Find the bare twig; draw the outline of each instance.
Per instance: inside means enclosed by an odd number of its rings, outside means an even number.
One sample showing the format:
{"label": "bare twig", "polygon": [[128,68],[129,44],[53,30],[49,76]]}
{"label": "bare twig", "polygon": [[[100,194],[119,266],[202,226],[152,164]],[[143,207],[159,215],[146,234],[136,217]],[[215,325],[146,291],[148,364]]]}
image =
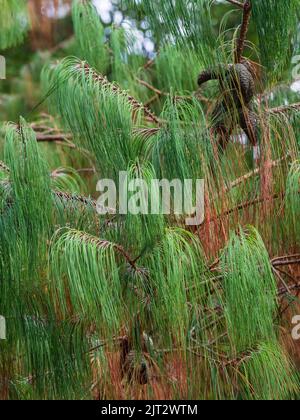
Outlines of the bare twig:
{"label": "bare twig", "polygon": [[274,263],[273,262],[273,267],[287,266],[292,265],[299,265],[300,263],[300,256],[299,258],[291,260],[282,261],[278,261]]}
{"label": "bare twig", "polygon": [[146,102],[144,104],[146,107],[150,105],[154,102],[160,98],[160,96],[156,94],[153,96]]}
{"label": "bare twig", "polygon": [[272,268],[274,274],[276,275],[283,285],[286,290],[288,294],[291,294],[291,291],[289,287],[280,273],[274,266],[274,264]]}
{"label": "bare twig", "polygon": [[49,50],[50,53],[53,54],[62,49],[65,49],[69,47],[73,43],[75,39],[74,36],[72,36],[69,38],[64,40]]}
{"label": "bare twig", "polygon": [[297,254],[287,255],[273,258],[272,261],[272,263],[275,263],[279,261],[287,261],[285,260],[300,258],[300,254],[298,252]]}
{"label": "bare twig", "polygon": [[250,207],[252,207],[259,204],[262,204],[268,201],[272,201],[281,198],[283,199],[285,196],[285,192],[280,192],[282,193],[277,193],[267,197],[259,197],[253,200],[248,201],[244,202],[233,208],[229,209],[208,221],[203,223],[213,223],[218,221],[224,217],[230,216],[231,214],[241,210],[244,210]]}
{"label": "bare twig", "polygon": [[147,62],[143,67],[145,70],[151,67],[152,67],[153,63],[154,65],[155,59],[151,59],[147,61]]}
{"label": "bare twig", "polygon": [[61,133],[63,134],[52,134],[48,135],[42,134],[37,134],[36,137],[37,141],[40,142],[51,142],[64,141],[73,137],[71,136],[73,135]]}
{"label": "bare twig", "polygon": [[[295,284],[294,285],[290,285],[289,288],[290,291],[299,291],[300,289],[300,282],[295,282]],[[286,293],[286,289],[285,287],[281,287],[283,288],[279,289],[278,296],[281,297],[281,298],[286,296],[287,292]]]}
{"label": "bare twig", "polygon": [[[254,176],[255,176],[259,175],[262,169],[263,168],[258,168],[244,175],[232,182],[230,184],[226,189],[225,192],[227,192],[243,183]],[[288,158],[289,155],[287,155],[275,161],[270,162],[270,167],[272,168],[277,166]]]}
{"label": "bare twig", "polygon": [[81,168],[76,170],[77,173],[92,173],[96,174],[96,170],[93,166],[93,168]]}
{"label": "bare twig", "polygon": [[224,368],[229,367],[238,367],[242,364],[248,360],[252,358],[253,354],[256,354],[260,352],[260,349],[258,348],[254,348],[244,352],[239,355],[234,359],[226,361],[223,365]]}
{"label": "bare twig", "polygon": [[156,88],[147,82],[138,78],[136,78],[137,82],[141,85],[145,87],[150,90],[156,94],[160,96],[165,95],[162,91]]}
{"label": "bare twig", "polygon": [[[286,195],[286,191],[282,191],[266,197],[259,197],[253,200],[248,201],[244,202],[233,208],[227,210],[215,217],[209,220],[210,221],[203,222],[203,224],[208,223],[213,223],[218,221],[224,217],[230,216],[231,214],[241,210],[244,210],[250,207],[252,207],[256,205],[263,204],[267,202],[274,201],[278,199],[284,199]],[[288,265],[284,263],[280,264],[278,262],[278,265]],[[300,195],[300,190],[298,192]]]}

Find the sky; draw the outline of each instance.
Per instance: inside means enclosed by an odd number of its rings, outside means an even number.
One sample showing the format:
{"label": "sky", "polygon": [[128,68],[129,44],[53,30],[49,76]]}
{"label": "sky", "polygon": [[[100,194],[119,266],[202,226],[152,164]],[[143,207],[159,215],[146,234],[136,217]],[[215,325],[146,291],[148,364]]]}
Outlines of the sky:
{"label": "sky", "polygon": [[[113,10],[114,9],[112,4],[110,0],[94,0],[94,3],[100,15],[103,22],[107,24],[111,23],[111,13]],[[117,12],[121,15],[120,16],[121,22],[123,17],[121,12]],[[119,20],[118,16],[116,16],[116,19]],[[119,22],[115,22],[117,23],[121,23],[120,20]],[[115,21],[115,17],[114,15],[114,19]]]}
{"label": "sky", "polygon": [[296,92],[300,93],[300,80],[297,81],[296,81],[291,85],[291,89],[295,92]]}

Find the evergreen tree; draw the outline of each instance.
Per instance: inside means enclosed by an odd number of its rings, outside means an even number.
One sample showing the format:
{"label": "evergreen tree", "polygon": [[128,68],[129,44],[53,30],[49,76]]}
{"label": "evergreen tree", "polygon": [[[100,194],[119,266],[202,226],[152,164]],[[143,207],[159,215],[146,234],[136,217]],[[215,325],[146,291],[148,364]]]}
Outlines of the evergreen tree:
{"label": "evergreen tree", "polygon": [[[300,105],[291,85],[296,81],[299,55],[299,0],[123,0],[117,4],[123,16],[123,25],[102,23],[94,2],[88,0],[58,1],[42,0],[34,8],[31,1],[0,0],[0,50],[7,60],[7,81],[0,81],[0,108],[2,112],[0,143],[0,315],[5,317],[7,340],[0,340],[0,399],[181,399],[238,400],[297,399],[300,391],[299,358],[291,344],[292,317],[299,312],[300,229],[299,224],[300,194]],[[132,181],[143,179],[148,186],[154,179],[205,180],[205,217],[200,226],[186,226],[185,217],[175,214],[98,214],[96,185],[99,179],[112,179],[118,186],[120,170]],[[39,26],[47,13],[52,25],[61,25],[63,36],[59,37],[53,27],[45,36],[46,50],[36,49]],[[136,30],[155,45],[152,54],[137,44]],[[243,77],[251,77],[251,101],[244,103],[244,79],[239,79],[239,68]],[[251,140],[251,130],[255,124],[257,145]],[[226,130],[226,148],[220,139],[220,125],[222,138]],[[61,8],[70,13],[59,19]],[[161,204],[161,196],[156,191],[155,202]],[[241,118],[246,121],[243,134]]]}

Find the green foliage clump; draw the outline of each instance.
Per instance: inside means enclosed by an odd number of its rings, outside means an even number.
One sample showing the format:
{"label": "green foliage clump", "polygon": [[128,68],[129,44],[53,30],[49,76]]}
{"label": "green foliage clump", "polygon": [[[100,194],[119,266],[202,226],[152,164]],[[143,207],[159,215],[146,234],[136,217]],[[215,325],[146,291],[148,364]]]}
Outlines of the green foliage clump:
{"label": "green foliage clump", "polygon": [[226,303],[225,312],[229,337],[236,351],[240,352],[250,347],[256,342],[273,339],[274,335],[273,319],[276,311],[276,299],[277,291],[275,278],[271,268],[269,256],[262,241],[257,232],[252,230],[248,233],[240,232],[238,236],[234,235],[230,241],[224,253],[223,260],[223,268],[225,276],[224,281],[224,287]]}
{"label": "green foliage clump", "polygon": [[1,29],[0,38],[0,51],[17,45],[23,41],[26,35],[29,28],[28,13],[27,8],[27,4],[26,0],[0,0],[0,8],[1,12],[0,17],[0,25]]}
{"label": "green foliage clump", "polygon": [[104,28],[97,13],[95,6],[90,2],[83,0],[75,0],[72,4],[72,11],[74,27],[77,42],[80,49],[78,53],[79,56],[83,56],[90,64],[102,73],[106,72],[108,64],[108,52],[105,43],[105,37]]}
{"label": "green foliage clump", "polygon": [[285,70],[289,68],[294,51],[293,44],[297,35],[297,16],[296,11],[300,4],[295,0],[252,0],[253,12],[253,18],[259,38],[259,42],[261,63],[267,70],[268,76],[271,80],[276,82],[281,79]]}
{"label": "green foliage clump", "polygon": [[133,128],[132,118],[133,106],[125,93],[109,83],[107,79],[96,72],[78,59],[69,58],[64,60],[57,66],[44,75],[50,89],[49,93],[53,93],[50,100],[62,117],[65,125],[82,145],[92,152],[96,158],[99,170],[105,175],[114,179],[119,170],[126,170],[129,162],[134,159],[133,146],[131,139]]}

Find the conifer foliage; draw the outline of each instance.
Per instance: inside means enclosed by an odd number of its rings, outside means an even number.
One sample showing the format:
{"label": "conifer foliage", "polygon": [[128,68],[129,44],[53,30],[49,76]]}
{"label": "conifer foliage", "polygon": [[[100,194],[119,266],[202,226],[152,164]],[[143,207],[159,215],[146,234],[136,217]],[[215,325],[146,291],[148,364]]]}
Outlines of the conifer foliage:
{"label": "conifer foliage", "polygon": [[[14,122],[2,121],[0,139],[0,315],[6,318],[7,340],[0,340],[0,399],[202,399],[219,400],[298,399],[300,390],[300,378],[295,351],[291,351],[291,318],[299,311],[300,229],[299,225],[300,187],[300,106],[291,88],[293,70],[292,57],[297,54],[299,33],[298,0],[190,0],[122,0],[118,5],[128,20],[145,29],[155,45],[155,53],[150,58],[138,47],[126,25],[107,25],[102,22],[93,1],[73,0],[70,9],[74,30],[68,45],[62,43],[45,57],[36,51],[31,68],[39,68],[40,81],[32,80],[42,100],[25,118],[15,113]],[[97,214],[96,186],[98,179],[111,179],[118,185],[120,170],[131,180],[142,179],[149,185],[153,179],[205,179],[205,219],[200,226],[188,226],[179,214]],[[256,93],[253,108],[259,127],[259,151],[252,148],[235,126],[226,150],[219,150],[212,110],[223,94],[216,82],[197,88],[197,74],[209,68],[224,68],[245,59],[252,61]],[[0,51],[22,43],[30,25],[26,0],[0,0]],[[23,78],[17,92],[25,101],[28,90]],[[240,109],[234,109],[228,120],[231,125]],[[161,197],[158,191],[154,197],[161,208]]]}

